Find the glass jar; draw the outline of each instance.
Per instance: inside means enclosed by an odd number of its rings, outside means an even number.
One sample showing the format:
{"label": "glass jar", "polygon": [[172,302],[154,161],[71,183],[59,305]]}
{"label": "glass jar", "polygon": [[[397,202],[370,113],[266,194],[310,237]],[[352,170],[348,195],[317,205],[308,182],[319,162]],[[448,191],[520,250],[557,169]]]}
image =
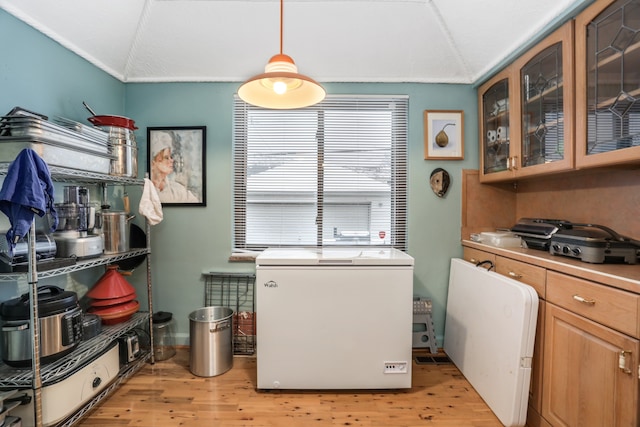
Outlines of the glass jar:
{"label": "glass jar", "polygon": [[159,311],[153,314],[153,324],[154,356],[156,361],[161,361],[169,359],[176,354],[175,343],[175,320],[170,312]]}

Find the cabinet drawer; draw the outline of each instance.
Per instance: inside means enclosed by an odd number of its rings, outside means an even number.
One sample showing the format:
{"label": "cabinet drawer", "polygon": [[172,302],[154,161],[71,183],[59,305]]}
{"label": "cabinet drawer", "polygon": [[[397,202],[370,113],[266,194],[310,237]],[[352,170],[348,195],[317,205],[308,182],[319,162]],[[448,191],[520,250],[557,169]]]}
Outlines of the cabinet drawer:
{"label": "cabinet drawer", "polygon": [[545,297],[546,270],[544,268],[511,259],[498,256],[496,259],[496,272],[503,275],[519,281],[525,284],[532,286],[536,291],[539,297],[544,299]]}
{"label": "cabinet drawer", "polygon": [[636,338],[640,337],[638,309],[640,301],[640,295],[616,289],[552,271],[547,271],[547,301],[567,309],[573,312]]}
{"label": "cabinet drawer", "polygon": [[485,252],[474,248],[464,247],[463,254],[463,259],[474,264],[483,261],[488,260],[495,264],[496,259],[496,255],[491,253]]}

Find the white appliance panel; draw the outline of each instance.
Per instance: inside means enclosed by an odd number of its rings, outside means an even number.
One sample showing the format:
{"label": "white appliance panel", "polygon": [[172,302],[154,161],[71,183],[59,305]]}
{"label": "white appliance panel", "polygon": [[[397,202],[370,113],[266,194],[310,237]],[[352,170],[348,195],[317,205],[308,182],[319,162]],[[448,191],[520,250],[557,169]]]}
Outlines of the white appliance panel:
{"label": "white appliance panel", "polygon": [[[95,359],[62,381],[43,387],[41,395],[42,403],[42,425],[46,427],[54,425],[67,418],[111,383],[117,376],[120,368],[119,359],[119,346],[112,344],[109,350],[100,355]],[[35,426],[33,400],[31,404],[18,406],[11,414],[21,418],[23,427],[30,427]],[[33,395],[33,390],[26,390],[27,394]]]}
{"label": "white appliance panel", "polygon": [[508,426],[525,426],[538,307],[538,296],[532,287],[470,263],[460,259],[452,259],[450,273],[444,341],[444,351],[485,401],[502,423]]}
{"label": "white appliance panel", "polygon": [[259,255],[256,270],[257,345],[257,389],[366,389],[411,388],[413,299],[413,269],[411,265],[382,267],[329,265],[314,266],[296,265],[282,266],[261,264]]}

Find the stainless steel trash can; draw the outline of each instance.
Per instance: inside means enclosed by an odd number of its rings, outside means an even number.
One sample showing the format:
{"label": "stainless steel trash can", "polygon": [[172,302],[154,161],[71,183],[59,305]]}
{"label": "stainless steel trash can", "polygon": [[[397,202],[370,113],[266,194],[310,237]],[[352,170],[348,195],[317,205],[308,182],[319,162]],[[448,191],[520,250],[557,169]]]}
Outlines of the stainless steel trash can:
{"label": "stainless steel trash can", "polygon": [[233,365],[233,346],[232,323],[233,310],[227,307],[214,306],[201,308],[189,314],[190,326],[190,371],[196,376],[209,377],[219,375],[229,370]]}

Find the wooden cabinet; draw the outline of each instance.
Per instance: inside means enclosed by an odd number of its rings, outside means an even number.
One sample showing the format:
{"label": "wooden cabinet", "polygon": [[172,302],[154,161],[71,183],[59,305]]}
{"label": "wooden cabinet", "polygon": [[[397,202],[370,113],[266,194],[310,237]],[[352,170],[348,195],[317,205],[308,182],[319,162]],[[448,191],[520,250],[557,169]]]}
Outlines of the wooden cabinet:
{"label": "wooden cabinet", "polygon": [[548,285],[547,300],[552,303],[628,335],[635,337],[640,337],[640,325],[638,312],[640,305],[640,295],[605,286],[586,280],[552,271],[547,271],[547,277]]}
{"label": "wooden cabinet", "polygon": [[631,291],[634,287],[621,289],[607,284],[607,280],[588,273],[591,265],[582,263],[575,270],[554,260],[550,263],[545,252],[541,257],[525,255],[520,252],[488,247],[485,251],[474,245],[464,247],[464,259],[491,260],[497,272],[531,285],[540,296],[527,419],[528,427],[560,427],[620,426],[636,427],[640,421],[639,409],[640,341],[640,293]]}
{"label": "wooden cabinet", "polygon": [[522,177],[569,170],[574,168],[574,60],[573,22],[570,21],[515,61],[514,66],[518,71],[518,89],[514,94],[514,104],[518,109],[514,111],[514,129],[519,133],[520,147],[518,156],[513,163],[517,177]]}
{"label": "wooden cabinet", "polygon": [[576,114],[578,119],[576,129],[576,168],[582,168],[640,162],[640,38],[638,34],[640,27],[640,6],[636,1],[622,0],[598,0],[576,17]]}
{"label": "wooden cabinet", "polygon": [[549,270],[546,315],[543,388],[543,416],[554,426],[586,427],[591,426],[636,426],[638,419],[638,354],[640,347],[638,338],[640,295],[634,294]]}
{"label": "wooden cabinet", "polygon": [[553,426],[581,427],[622,426],[632,427],[637,426],[638,414],[638,387],[637,356],[640,348],[638,341],[604,326],[548,302],[546,308],[546,319],[543,386],[543,417]]}
{"label": "wooden cabinet", "polygon": [[568,22],[520,57],[479,88],[480,182],[510,181],[520,178],[587,168],[640,163],[640,35],[640,5],[634,0],[597,0],[573,20]]}
{"label": "wooden cabinet", "polygon": [[574,100],[573,21],[562,26],[492,79],[479,88],[481,172],[480,179],[483,183],[510,180],[522,177],[569,170],[574,167]]}
{"label": "wooden cabinet", "polygon": [[480,148],[480,181],[487,182],[513,179],[514,169],[511,164],[513,157],[517,156],[515,149],[519,143],[517,139],[518,133],[508,134],[512,126],[510,110],[513,103],[510,98],[515,90],[515,79],[513,75],[513,66],[507,68],[482,85],[479,89],[479,106],[480,118],[479,122]]}

